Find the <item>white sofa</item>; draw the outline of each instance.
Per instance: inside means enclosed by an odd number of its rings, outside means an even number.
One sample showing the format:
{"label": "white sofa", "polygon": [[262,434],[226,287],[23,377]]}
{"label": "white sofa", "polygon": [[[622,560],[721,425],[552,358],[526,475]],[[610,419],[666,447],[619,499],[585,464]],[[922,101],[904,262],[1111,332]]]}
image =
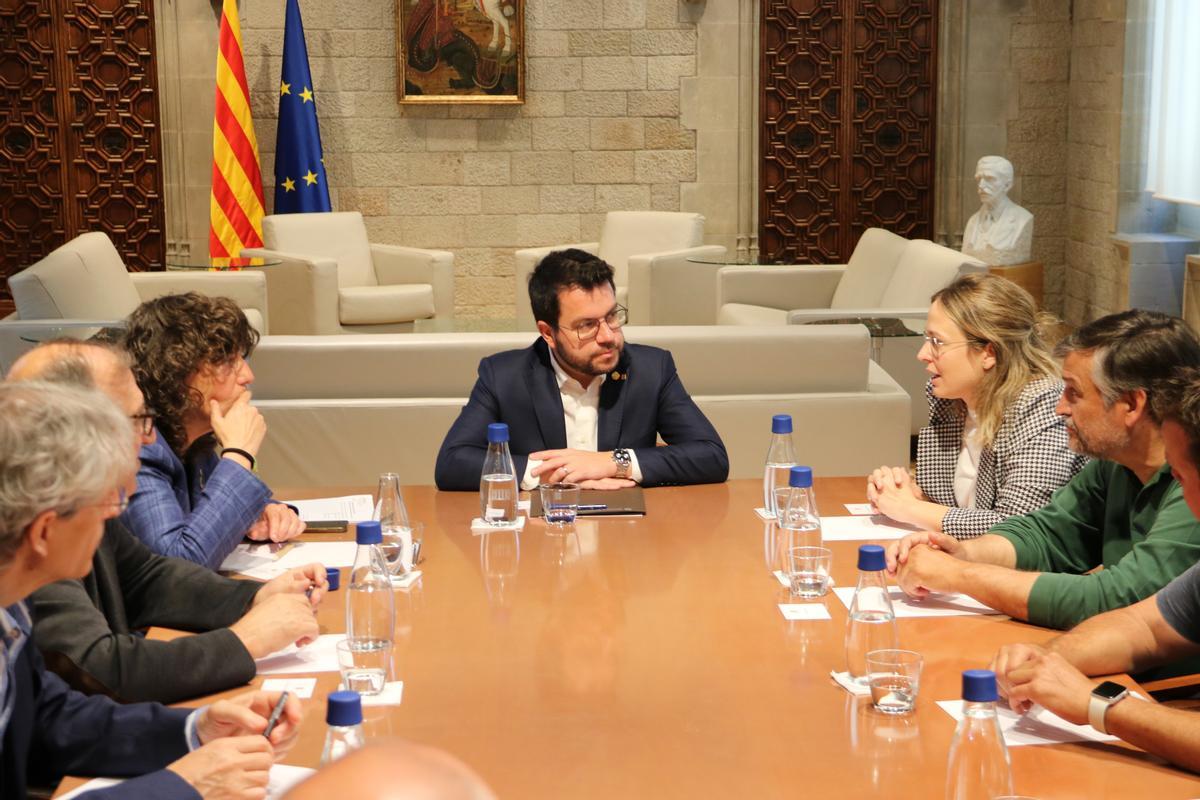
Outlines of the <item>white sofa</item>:
{"label": "white sofa", "polygon": [[453,317],[454,307],[454,258],[451,252],[370,243],[362,215],[357,211],[270,215],[263,219],[264,248],[242,249],[242,257],[258,257],[282,262],[261,268],[266,277],[277,334],[322,334],[411,331],[415,320]]}
{"label": "white sofa", "polygon": [[[645,325],[710,323],[715,267],[689,263],[687,257],[721,258],[727,253],[724,247],[703,245],[704,217],[696,212],[614,211],[607,212],[599,241],[557,245],[519,250],[515,252],[515,313],[519,328],[531,331],[536,329],[528,293],[528,280],[536,265],[551,251],[575,248],[597,255],[613,267],[617,302],[628,307],[630,324]],[[699,296],[701,318],[694,317],[696,292]]]}
{"label": "white sofa", "polygon": [[[399,335],[339,336],[266,336],[249,361],[256,375],[254,397],[270,428],[258,460],[263,477],[274,487],[373,485],[381,472],[397,471],[406,484],[432,484],[435,458],[445,433],[458,414],[474,384],[480,359],[495,352],[528,346],[535,337],[528,333],[418,333]],[[904,463],[908,456],[909,396],[869,357],[869,335],[860,324],[805,327],[627,326],[627,340],[670,349],[685,386],[721,434],[730,456],[731,478],[761,477],[773,413],[793,414],[798,455],[821,475],[860,475],[882,463]]]}
{"label": "white sofa", "polygon": [[963,273],[987,270],[983,262],[927,240],[909,240],[881,229],[866,230],[846,265],[779,266],[755,268],[738,267],[720,269],[717,280],[717,322],[724,325],[770,325],[803,324],[826,320],[899,318],[914,336],[894,338],[877,338],[873,347],[880,363],[913,397],[911,429],[915,435],[928,421],[924,387],[927,376],[916,356],[923,342],[922,337],[931,296]]}
{"label": "white sofa", "polygon": [[212,296],[224,296],[232,298],[246,314],[252,326],[264,333],[269,332],[266,283],[262,274],[250,271],[210,271],[128,272],[123,260],[106,234],[97,231],[78,235],[27,268],[7,278],[17,311],[0,322],[0,329],[6,323],[22,323],[20,327],[27,330],[30,323],[68,320],[121,321],[144,301],[166,294],[193,291]]}

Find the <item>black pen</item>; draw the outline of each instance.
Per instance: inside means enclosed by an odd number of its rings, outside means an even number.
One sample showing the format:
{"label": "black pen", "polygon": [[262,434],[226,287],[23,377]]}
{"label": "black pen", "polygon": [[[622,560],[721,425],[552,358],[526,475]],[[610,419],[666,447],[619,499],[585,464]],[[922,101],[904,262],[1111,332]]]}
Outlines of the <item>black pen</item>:
{"label": "black pen", "polygon": [[289,692],[285,690],[281,694],[277,704],[274,708],[268,720],[266,728],[263,735],[268,739],[277,723],[283,710],[289,695]]}
{"label": "black pen", "polygon": [[607,510],[608,506],[607,504],[582,504],[577,506],[577,510],[584,511]]}

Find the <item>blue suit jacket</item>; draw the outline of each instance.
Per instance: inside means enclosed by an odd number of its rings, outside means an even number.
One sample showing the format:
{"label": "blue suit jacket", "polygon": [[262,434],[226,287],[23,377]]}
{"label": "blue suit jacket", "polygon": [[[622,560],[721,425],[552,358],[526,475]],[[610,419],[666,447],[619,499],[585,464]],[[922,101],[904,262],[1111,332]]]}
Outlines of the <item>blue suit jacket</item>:
{"label": "blue suit jacket", "polygon": [[120,705],[102,696],[86,696],[68,688],[58,676],[45,670],[40,654],[31,641],[24,644],[14,666],[15,705],[3,738],[0,756],[0,796],[8,800],[24,800],[29,781],[48,786],[66,775],[143,776],[86,796],[100,798],[198,798],[199,794],[176,774],[162,768],[188,753],[184,727],[191,709],[173,709],[154,703]]}
{"label": "blue suit jacket", "polygon": [[[678,376],[670,353],[659,348],[626,343],[620,361],[600,389],[597,449],[605,452],[621,446],[635,451],[645,486],[722,482],[728,476],[728,456],[717,432],[689,396]],[[564,413],[548,346],[540,338],[529,348],[500,353],[481,360],[477,381],[465,407],[445,437],[437,459],[435,478],[439,490],[478,490],[486,447],[486,427],[494,421],[509,424],[511,450],[519,479],[524,473],[530,452],[567,447]],[[655,447],[659,435],[667,446]]]}
{"label": "blue suit jacket", "polygon": [[155,442],[141,448],[136,491],[121,519],[128,529],[157,554],[185,559],[215,569],[243,538],[271,499],[270,489],[253,473],[229,459],[222,459],[212,450],[194,454],[185,465],[159,433]]}

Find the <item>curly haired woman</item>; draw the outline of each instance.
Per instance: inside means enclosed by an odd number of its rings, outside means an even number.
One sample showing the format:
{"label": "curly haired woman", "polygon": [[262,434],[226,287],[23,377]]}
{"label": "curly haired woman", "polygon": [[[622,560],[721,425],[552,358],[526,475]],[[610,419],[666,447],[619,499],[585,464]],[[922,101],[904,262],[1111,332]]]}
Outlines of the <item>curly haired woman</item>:
{"label": "curly haired woman", "polygon": [[280,542],[301,534],[305,525],[288,506],[272,501],[270,489],[254,474],[255,459],[267,429],[260,412],[251,405],[249,386],[254,376],[246,360],[259,338],[239,308],[229,299],[190,293],[160,297],[143,303],[130,316],[123,344],[132,356],[135,378],[156,418],[156,440],[141,449],[137,487],[122,521],[154,551],[216,568],[243,538]]}

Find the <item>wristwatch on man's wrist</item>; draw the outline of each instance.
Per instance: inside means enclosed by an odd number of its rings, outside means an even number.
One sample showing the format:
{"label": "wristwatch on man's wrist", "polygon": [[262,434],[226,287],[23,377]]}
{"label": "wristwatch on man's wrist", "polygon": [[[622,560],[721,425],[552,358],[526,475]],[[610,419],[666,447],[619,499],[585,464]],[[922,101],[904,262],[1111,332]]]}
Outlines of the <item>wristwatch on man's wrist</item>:
{"label": "wristwatch on man's wrist", "polygon": [[1089,700],[1088,711],[1088,720],[1090,725],[1101,733],[1108,733],[1105,722],[1105,717],[1108,710],[1114,705],[1127,697],[1129,693],[1128,688],[1112,681],[1105,681],[1094,687]]}
{"label": "wristwatch on man's wrist", "polygon": [[612,458],[616,466],[616,472],[614,477],[621,479],[626,479],[630,476],[632,469],[632,461],[629,449],[619,448],[612,450]]}

